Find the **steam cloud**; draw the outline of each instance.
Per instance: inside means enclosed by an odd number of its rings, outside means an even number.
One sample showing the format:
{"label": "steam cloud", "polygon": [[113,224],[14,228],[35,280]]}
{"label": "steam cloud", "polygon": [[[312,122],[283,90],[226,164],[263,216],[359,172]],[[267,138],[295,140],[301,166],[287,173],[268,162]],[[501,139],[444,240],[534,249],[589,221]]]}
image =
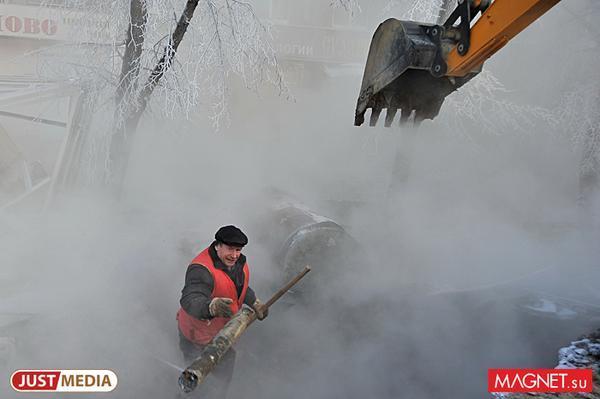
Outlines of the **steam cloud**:
{"label": "steam cloud", "polygon": [[[389,194],[395,147],[405,145],[400,129],[350,127],[361,75],[326,76],[327,70],[306,66],[305,77],[312,85],[294,88],[295,102],[285,101],[268,91],[260,98],[237,89],[231,103],[232,125],[215,134],[201,115],[192,122],[145,120],[138,135],[124,198],[118,204],[91,189],[62,198],[45,214],[0,214],[1,312],[31,315],[29,320],[8,331],[18,337],[17,352],[4,367],[6,377],[17,368],[113,369],[121,381],[112,397],[174,398],[178,371],[165,362],[185,367],[178,351],[175,315],[186,266],[195,253],[209,243],[217,227],[232,222],[246,231],[251,240],[245,251],[251,265],[252,283],[261,299],[273,292],[282,278],[269,243],[269,226],[259,225],[256,218],[269,210],[267,191],[273,187],[344,226],[360,245],[344,254],[357,262],[333,262],[325,282],[318,269],[309,274],[323,290],[315,301],[289,301],[275,306],[267,320],[253,325],[241,342],[230,397],[263,398],[343,397],[348,398],[475,398],[485,396],[487,367],[554,367],[557,348],[597,325],[600,306],[598,282],[598,232],[581,221],[576,204],[578,156],[567,135],[549,134],[545,122],[537,120],[522,133],[500,129],[495,135],[482,131],[480,123],[467,120],[460,126],[448,106],[434,123],[423,123],[414,142],[409,179]],[[511,90],[502,96],[515,103],[555,107],[571,82],[597,79],[589,53],[567,45],[576,37],[599,38],[574,23],[570,11],[583,13],[585,4],[566,1],[536,23],[486,65]],[[584,316],[542,318],[535,311],[541,297],[569,302]],[[0,383],[3,398],[16,397],[5,377]],[[548,48],[565,48],[571,56],[558,58]],[[484,117],[495,118],[494,109],[484,109]]]}

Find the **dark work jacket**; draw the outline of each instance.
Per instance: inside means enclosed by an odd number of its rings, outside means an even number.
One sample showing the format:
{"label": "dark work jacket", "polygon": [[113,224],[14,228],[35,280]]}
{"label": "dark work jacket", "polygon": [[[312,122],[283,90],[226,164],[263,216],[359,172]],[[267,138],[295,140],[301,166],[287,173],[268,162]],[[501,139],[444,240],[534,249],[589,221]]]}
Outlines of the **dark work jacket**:
{"label": "dark work jacket", "polygon": [[[208,270],[204,267],[189,265],[186,272],[185,279],[185,283],[180,301],[180,305],[187,313],[196,318],[201,319],[212,319],[209,310],[209,304],[211,300],[211,296],[214,286],[214,279]],[[214,263],[215,268],[222,270],[229,276],[234,283],[239,297],[242,291],[245,277],[243,271],[243,267],[246,262],[246,257],[242,254],[234,266],[230,270],[219,258],[215,249],[215,241],[209,246],[209,253]],[[244,303],[250,306],[256,301],[256,295],[252,289],[248,287],[244,301]]]}

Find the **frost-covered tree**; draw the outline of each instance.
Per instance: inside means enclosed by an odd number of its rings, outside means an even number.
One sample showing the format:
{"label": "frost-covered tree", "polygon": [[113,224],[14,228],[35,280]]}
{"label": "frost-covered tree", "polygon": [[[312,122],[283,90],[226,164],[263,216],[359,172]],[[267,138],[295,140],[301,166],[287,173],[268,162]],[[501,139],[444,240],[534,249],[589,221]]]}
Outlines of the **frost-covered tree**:
{"label": "frost-covered tree", "polygon": [[579,180],[580,200],[583,205],[589,205],[589,201],[593,200],[600,190],[600,85],[595,82],[584,85],[565,95],[557,111],[561,124],[571,138],[574,144],[581,152],[581,158],[579,172]]}
{"label": "frost-covered tree", "polygon": [[40,74],[59,79],[67,79],[83,88],[83,95],[79,126],[82,130],[80,137],[77,165],[77,179],[111,181],[119,188],[125,175],[128,159],[140,120],[149,107],[167,116],[181,115],[188,116],[195,113],[201,103],[210,108],[213,127],[227,121],[228,79],[231,74],[238,75],[248,89],[257,90],[262,83],[270,83],[284,90],[285,86],[271,43],[268,29],[260,22],[247,2],[235,0],[115,0],[96,2],[85,0],[52,0],[50,5],[58,17],[71,19],[73,41],[53,47],[43,55]]}
{"label": "frost-covered tree", "polygon": [[586,0],[576,5],[580,9],[572,9],[573,5],[564,4],[563,9],[576,23],[572,26],[570,34],[578,38],[570,51],[575,53],[580,61],[578,67],[583,68],[577,73],[573,73],[572,65],[569,69],[567,78],[571,88],[562,96],[558,105],[553,112],[556,118],[555,127],[572,142],[574,150],[580,154],[580,159],[578,171],[579,188],[578,199],[583,218],[587,222],[596,223],[600,222],[600,85],[600,75],[595,67],[600,61],[598,49],[600,48],[600,31],[594,22],[600,17],[600,4],[592,0]]}

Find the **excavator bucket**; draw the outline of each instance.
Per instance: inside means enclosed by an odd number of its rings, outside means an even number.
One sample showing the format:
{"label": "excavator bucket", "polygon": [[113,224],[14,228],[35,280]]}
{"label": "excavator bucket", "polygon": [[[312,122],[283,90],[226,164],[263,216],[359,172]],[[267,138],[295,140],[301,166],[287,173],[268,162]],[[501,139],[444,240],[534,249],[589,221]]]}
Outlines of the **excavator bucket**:
{"label": "excavator bucket", "polygon": [[375,126],[382,110],[386,108],[385,126],[390,127],[398,110],[400,110],[400,124],[405,123],[414,111],[413,122],[418,123],[425,119],[432,119],[438,114],[445,97],[472,78],[477,73],[472,73],[464,77],[444,77],[445,65],[441,53],[443,38],[443,27],[408,21],[401,21],[391,18],[379,25],[373,36],[365,68],[359,97],[355,113],[355,126],[363,125],[366,110],[371,107],[370,126]]}

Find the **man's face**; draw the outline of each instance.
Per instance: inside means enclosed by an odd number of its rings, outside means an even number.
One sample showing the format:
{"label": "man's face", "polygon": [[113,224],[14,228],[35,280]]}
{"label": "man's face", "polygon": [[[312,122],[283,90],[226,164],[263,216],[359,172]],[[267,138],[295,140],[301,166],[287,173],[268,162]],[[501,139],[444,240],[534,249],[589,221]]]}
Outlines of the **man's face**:
{"label": "man's face", "polygon": [[220,260],[229,268],[233,267],[241,255],[242,247],[235,246],[231,246],[223,243],[220,243],[215,246],[216,252]]}

